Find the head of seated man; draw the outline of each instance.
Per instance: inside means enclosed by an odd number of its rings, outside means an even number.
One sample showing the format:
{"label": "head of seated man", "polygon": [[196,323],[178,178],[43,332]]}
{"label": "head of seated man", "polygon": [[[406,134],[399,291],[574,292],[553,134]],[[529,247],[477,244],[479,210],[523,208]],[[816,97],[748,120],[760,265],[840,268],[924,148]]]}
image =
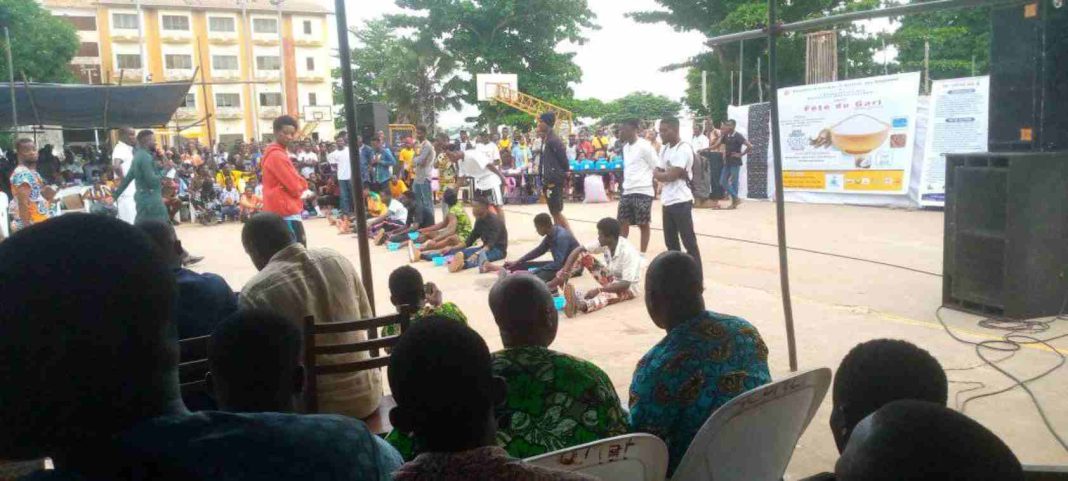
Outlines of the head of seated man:
{"label": "head of seated man", "polygon": [[887,403],[904,399],[920,400],[945,405],[948,397],[948,384],[946,376],[939,362],[926,351],[906,341],[886,339],[879,339],[857,344],[843,359],[835,375],[832,391],[833,410],[830,419],[830,427],[840,453],[844,449],[855,426],[863,419]]}
{"label": "head of seated man", "polygon": [[489,297],[489,304],[500,333],[505,349],[529,346],[549,347],[556,338],[558,326],[558,314],[551,295],[546,285],[533,275],[520,273],[519,275],[504,277],[492,287]]}
{"label": "head of seated man", "polygon": [[242,241],[244,248],[257,270],[263,270],[274,256],[282,250],[296,243],[292,235],[285,223],[277,214],[265,212],[251,216],[242,229]]}
{"label": "head of seated man", "polygon": [[529,465],[509,456],[496,442],[497,425],[493,407],[505,401],[507,394],[506,382],[491,372],[491,357],[485,341],[469,327],[443,318],[431,317],[411,327],[394,347],[388,371],[389,382],[398,405],[389,414],[396,429],[412,434],[425,449],[423,453],[394,472],[394,480],[401,481],[440,479],[521,479],[530,481],[551,480],[591,480],[585,476],[554,471]]}
{"label": "head of seated man", "polygon": [[836,478],[840,481],[894,481],[898,480],[931,481],[1020,481],[1024,479],[1021,464],[1005,443],[983,426],[965,415],[939,404],[915,400],[900,400],[889,403],[862,420],[856,427],[835,468]]}
{"label": "head of seated man", "polygon": [[[383,479],[401,462],[398,454],[356,420],[334,416],[303,416],[276,413],[238,414],[208,411],[190,414],[181,401],[178,382],[178,346],[172,318],[176,281],[158,249],[142,231],[119,220],[94,215],[70,214],[24,229],[0,245],[0,383],[0,459],[53,458],[55,466],[51,479],[196,480],[225,479],[296,479],[311,472],[338,479]],[[71,248],[71,239],[78,239],[77,248]]]}
{"label": "head of seated man", "polygon": [[210,370],[207,380],[221,411],[234,412],[295,412],[298,400],[303,391],[306,372],[302,363],[303,341],[302,329],[295,323],[273,312],[261,309],[243,309],[223,321],[211,335],[208,351]]}

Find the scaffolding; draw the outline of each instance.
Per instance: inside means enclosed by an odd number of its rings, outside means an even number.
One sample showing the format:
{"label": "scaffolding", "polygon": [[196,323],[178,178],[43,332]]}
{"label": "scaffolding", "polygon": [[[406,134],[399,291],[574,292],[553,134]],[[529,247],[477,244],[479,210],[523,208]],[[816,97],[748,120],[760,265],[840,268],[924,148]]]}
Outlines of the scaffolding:
{"label": "scaffolding", "polygon": [[571,111],[514,89],[507,85],[502,84],[496,86],[495,93],[491,99],[536,117],[546,112],[554,112],[556,116],[555,130],[560,137],[565,138],[570,135],[574,122],[574,116]]}

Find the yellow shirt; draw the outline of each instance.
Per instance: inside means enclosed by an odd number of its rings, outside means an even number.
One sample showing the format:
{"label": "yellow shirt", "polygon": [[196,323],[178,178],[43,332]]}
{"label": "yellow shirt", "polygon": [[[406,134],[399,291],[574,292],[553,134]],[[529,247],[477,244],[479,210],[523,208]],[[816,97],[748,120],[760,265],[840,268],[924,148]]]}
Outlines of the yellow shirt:
{"label": "yellow shirt", "polygon": [[411,171],[414,157],[415,157],[415,153],[414,149],[410,148],[402,148],[398,153],[398,159],[405,171]]}
{"label": "yellow shirt", "polygon": [[378,194],[372,192],[367,199],[367,209],[369,216],[376,217],[383,215],[386,211],[387,207],[381,200]]}
{"label": "yellow shirt", "polygon": [[395,181],[390,181],[389,187],[393,198],[400,198],[400,196],[409,190],[403,180],[398,179]]}
{"label": "yellow shirt", "polygon": [[511,148],[512,142],[510,139],[501,139],[498,144],[498,147],[500,150],[509,149]]}

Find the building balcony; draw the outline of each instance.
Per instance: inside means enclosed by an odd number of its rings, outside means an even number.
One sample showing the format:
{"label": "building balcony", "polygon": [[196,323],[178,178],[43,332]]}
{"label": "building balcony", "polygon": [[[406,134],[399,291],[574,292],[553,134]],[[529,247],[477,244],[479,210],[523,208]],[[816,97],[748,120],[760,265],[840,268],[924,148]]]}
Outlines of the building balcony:
{"label": "building balcony", "polygon": [[211,75],[213,80],[241,80],[241,74],[240,70],[212,70]]}
{"label": "building balcony", "polygon": [[255,78],[258,80],[267,80],[269,81],[280,80],[281,76],[280,70],[257,70],[255,73]]}
{"label": "building balcony", "polygon": [[211,33],[208,38],[209,43],[216,45],[234,45],[239,42],[238,38],[236,34],[224,33]]}
{"label": "building balcony", "polygon": [[306,72],[304,73],[299,73],[297,77],[299,82],[316,83],[322,82],[326,80],[325,76],[318,73]]}
{"label": "building balcony", "polygon": [[244,113],[242,108],[238,107],[217,107],[215,110],[215,117],[220,120],[232,120],[241,119]]}
{"label": "building balcony", "polygon": [[129,32],[125,31],[117,31],[112,34],[111,38],[112,42],[117,43],[140,43],[141,40],[136,31]]}
{"label": "building balcony", "polygon": [[282,115],[282,110],[280,106],[259,106],[259,119],[272,120]]}
{"label": "building balcony", "polygon": [[169,81],[182,80],[187,80],[192,78],[194,73],[194,69],[165,69],[164,74],[165,80]]}
{"label": "building balcony", "polygon": [[176,110],[174,117],[175,120],[195,120],[199,117],[199,112],[194,108],[185,107],[181,107]]}
{"label": "building balcony", "polygon": [[252,41],[254,45],[261,46],[278,46],[278,39],[276,35],[272,37],[254,37]]}
{"label": "building balcony", "polygon": [[160,37],[161,43],[174,44],[185,44],[191,42],[193,38],[191,32],[175,31],[162,31]]}
{"label": "building balcony", "polygon": [[111,72],[111,82],[116,83],[120,80],[120,74],[123,83],[142,83],[143,69],[116,69]]}
{"label": "building balcony", "polygon": [[323,43],[321,39],[313,38],[297,38],[294,42],[295,46],[302,47],[322,47]]}

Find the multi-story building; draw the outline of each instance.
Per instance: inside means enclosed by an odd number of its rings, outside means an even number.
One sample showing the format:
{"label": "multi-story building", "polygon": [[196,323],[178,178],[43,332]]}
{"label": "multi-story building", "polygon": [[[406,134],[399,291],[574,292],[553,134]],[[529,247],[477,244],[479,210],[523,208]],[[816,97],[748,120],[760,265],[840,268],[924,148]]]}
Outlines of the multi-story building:
{"label": "multi-story building", "polygon": [[209,136],[229,144],[238,139],[270,138],[272,120],[284,112],[298,117],[302,122],[315,124],[309,135],[319,138],[334,137],[328,30],[328,8],[308,0],[43,0],[46,8],[75,26],[82,44],[70,68],[86,83],[126,83],[195,80],[172,122],[186,138],[199,138],[206,143]]}

